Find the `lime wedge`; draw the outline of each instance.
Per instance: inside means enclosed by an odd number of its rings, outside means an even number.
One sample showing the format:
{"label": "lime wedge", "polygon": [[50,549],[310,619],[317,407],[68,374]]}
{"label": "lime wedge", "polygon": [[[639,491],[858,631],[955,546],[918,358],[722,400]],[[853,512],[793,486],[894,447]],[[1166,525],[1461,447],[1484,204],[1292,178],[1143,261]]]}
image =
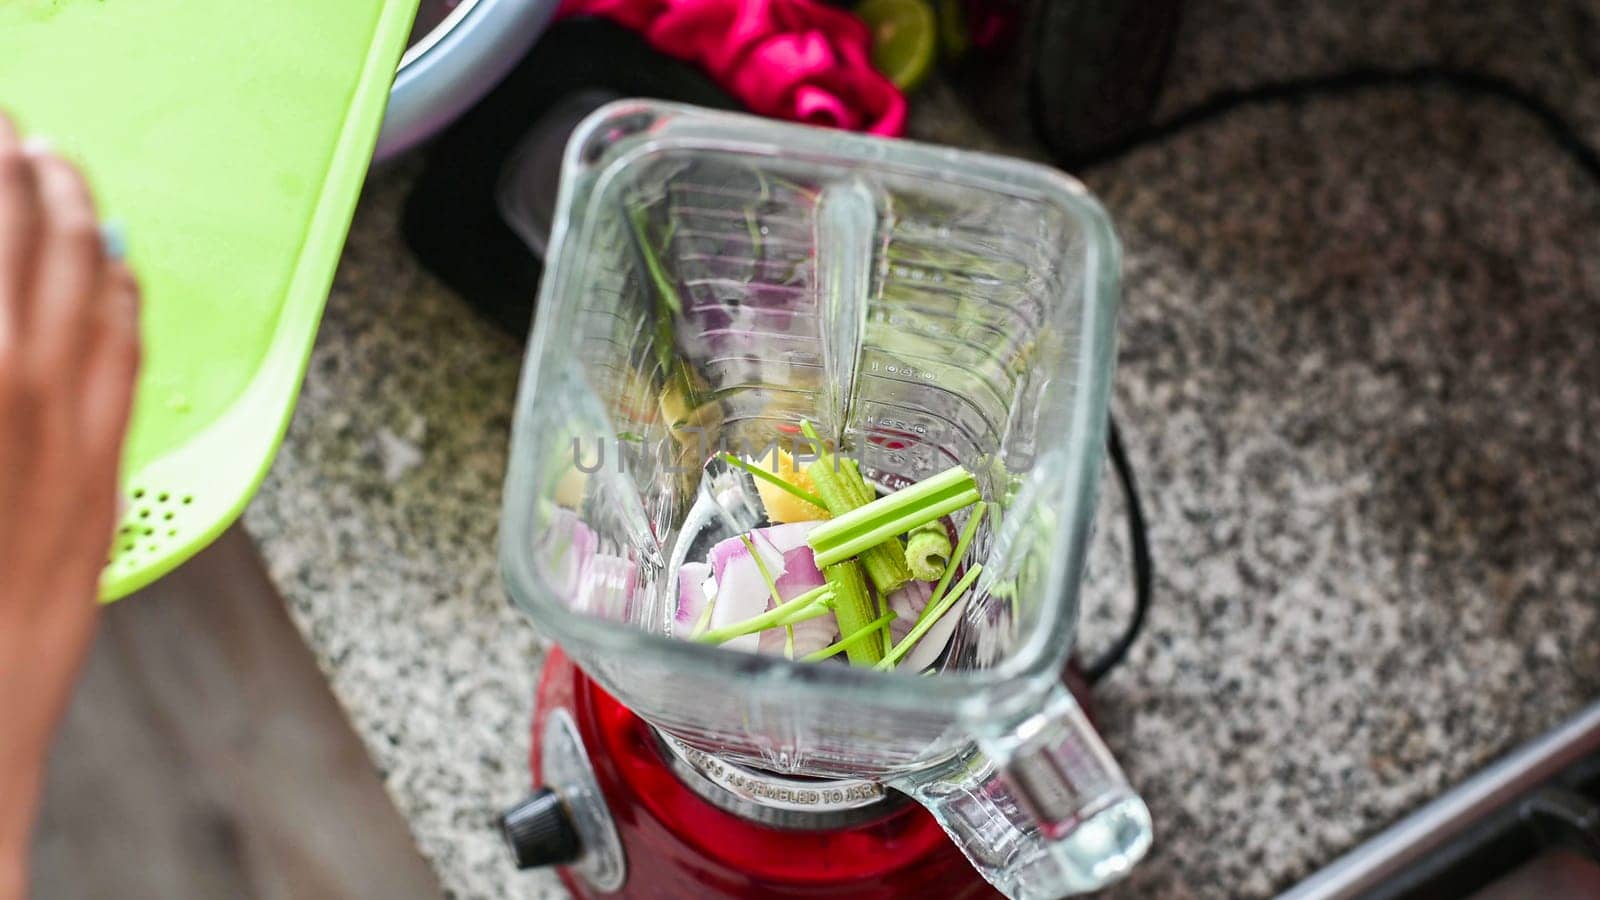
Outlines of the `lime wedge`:
{"label": "lime wedge", "polygon": [[923,81],[931,69],[936,55],[938,28],[934,11],[927,0],[866,0],[855,8],[855,12],[871,29],[873,41],[872,60],[874,66],[901,90],[911,90]]}

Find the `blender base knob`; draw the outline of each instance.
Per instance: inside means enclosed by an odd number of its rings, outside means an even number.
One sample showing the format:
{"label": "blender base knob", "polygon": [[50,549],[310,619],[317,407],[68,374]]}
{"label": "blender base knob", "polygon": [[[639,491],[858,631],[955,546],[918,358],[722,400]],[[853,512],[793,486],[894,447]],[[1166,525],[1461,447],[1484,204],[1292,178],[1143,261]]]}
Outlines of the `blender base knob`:
{"label": "blender base knob", "polygon": [[500,823],[502,834],[511,850],[519,869],[568,864],[576,861],[581,854],[581,842],[568,811],[559,794],[549,788],[541,788],[527,799],[501,816]]}

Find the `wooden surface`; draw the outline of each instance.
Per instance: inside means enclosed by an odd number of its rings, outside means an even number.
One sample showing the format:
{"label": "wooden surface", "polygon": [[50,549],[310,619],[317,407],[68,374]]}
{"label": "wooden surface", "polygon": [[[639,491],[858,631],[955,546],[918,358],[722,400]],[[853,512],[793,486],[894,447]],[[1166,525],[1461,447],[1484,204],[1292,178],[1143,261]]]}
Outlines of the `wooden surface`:
{"label": "wooden surface", "polygon": [[243,532],[236,527],[194,561],[156,585],[108,609],[92,658],[55,749],[34,855],[34,895],[41,900],[84,898],[206,898],[380,898],[398,900],[441,896],[435,877],[418,852]]}

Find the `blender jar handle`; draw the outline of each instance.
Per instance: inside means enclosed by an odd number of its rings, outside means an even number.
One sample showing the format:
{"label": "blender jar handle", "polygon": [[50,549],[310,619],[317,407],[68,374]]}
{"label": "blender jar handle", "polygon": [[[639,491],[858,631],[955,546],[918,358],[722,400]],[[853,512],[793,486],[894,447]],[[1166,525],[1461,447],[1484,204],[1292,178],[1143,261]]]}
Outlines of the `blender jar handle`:
{"label": "blender jar handle", "polygon": [[948,765],[903,776],[893,785],[928,808],[977,869],[994,886],[1013,900],[1043,900],[1095,890],[1123,876],[1147,852],[1152,836],[1150,815],[1072,696],[1059,684],[1052,688],[1043,707],[1003,732],[979,731],[976,750]]}

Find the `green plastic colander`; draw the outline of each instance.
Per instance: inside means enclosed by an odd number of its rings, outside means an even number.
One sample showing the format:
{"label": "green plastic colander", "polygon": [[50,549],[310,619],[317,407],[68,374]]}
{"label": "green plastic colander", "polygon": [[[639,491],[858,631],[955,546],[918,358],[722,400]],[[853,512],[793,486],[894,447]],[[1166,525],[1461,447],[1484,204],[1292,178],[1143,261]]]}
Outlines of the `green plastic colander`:
{"label": "green plastic colander", "polygon": [[415,0],[275,0],[0,0],[0,103],[17,118],[25,134],[44,136],[85,168],[106,218],[118,221],[127,236],[129,260],[144,286],[145,361],[124,466],[128,507],[101,583],[105,599],[122,597],[174,568],[216,538],[240,513],[262,480],[286,428],[415,9]]}

